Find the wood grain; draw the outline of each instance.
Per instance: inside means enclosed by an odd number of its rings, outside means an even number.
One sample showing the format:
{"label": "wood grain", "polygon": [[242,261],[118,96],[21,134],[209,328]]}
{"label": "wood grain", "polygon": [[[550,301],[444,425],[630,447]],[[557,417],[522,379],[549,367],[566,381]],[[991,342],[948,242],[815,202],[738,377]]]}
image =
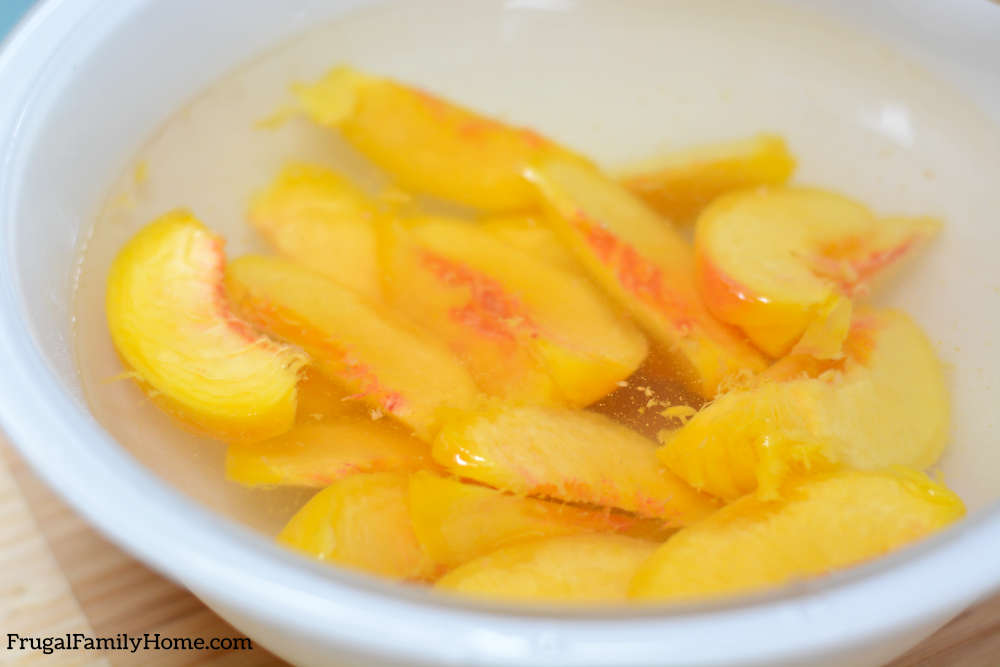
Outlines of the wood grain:
{"label": "wood grain", "polygon": [[[7,632],[15,632],[27,636],[43,636],[80,632],[93,634],[87,617],[75,598],[70,583],[61,569],[7,466],[0,464],[0,511],[4,520],[0,523],[0,626]],[[28,650],[8,650],[4,642],[2,659],[4,663],[33,664],[47,660],[42,654]],[[101,656],[78,654],[67,656],[63,664],[81,664],[104,665],[109,663]]]}
{"label": "wood grain", "polygon": [[[0,442],[0,502],[7,522],[0,529],[0,606],[3,631],[39,636],[81,631],[91,636],[140,635],[159,632],[163,637],[238,637],[243,636],[186,590],[154,572],[109,543],[54,495],[6,445]],[[15,655],[0,648],[0,663],[34,660],[41,664],[148,665],[152,667],[179,667],[183,665],[226,665],[256,667],[285,664],[257,645],[250,651],[153,651],[92,653],[78,652],[56,653],[47,658],[36,652]]]}
{"label": "wood grain", "polygon": [[[106,541],[50,491],[0,438],[0,510],[5,521],[0,523],[0,626],[4,631],[36,636],[81,632],[94,636],[114,636],[125,631],[134,637],[149,632],[171,637],[237,637],[239,633],[207,608],[188,591],[163,578]],[[916,648],[886,667],[993,667],[1000,664],[1000,595],[971,608]],[[133,666],[176,667],[183,665],[209,665],[261,667],[286,664],[256,645],[252,651],[200,651],[80,652],[55,654],[46,658],[39,652],[6,651],[5,644],[0,645],[0,664]]]}

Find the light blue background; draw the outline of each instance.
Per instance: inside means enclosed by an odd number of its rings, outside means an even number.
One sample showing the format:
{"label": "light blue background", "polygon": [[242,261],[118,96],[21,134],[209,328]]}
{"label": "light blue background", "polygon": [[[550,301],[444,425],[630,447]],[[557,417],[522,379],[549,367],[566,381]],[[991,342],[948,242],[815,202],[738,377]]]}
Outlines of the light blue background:
{"label": "light blue background", "polygon": [[27,9],[32,4],[34,0],[0,0],[0,39],[2,39]]}

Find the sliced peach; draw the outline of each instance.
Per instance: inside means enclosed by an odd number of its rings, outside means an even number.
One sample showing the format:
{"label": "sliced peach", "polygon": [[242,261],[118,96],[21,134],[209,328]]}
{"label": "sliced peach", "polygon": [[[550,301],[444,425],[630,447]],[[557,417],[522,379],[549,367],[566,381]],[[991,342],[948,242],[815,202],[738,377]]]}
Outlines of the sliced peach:
{"label": "sliced peach", "polygon": [[[695,488],[729,502],[756,490],[762,498],[774,498],[783,480],[793,472],[833,468],[831,445],[810,431],[804,412],[806,408],[788,400],[789,387],[768,383],[750,391],[733,391],[721,396],[677,430],[661,432],[662,447],[658,452],[660,459],[672,472]],[[795,399],[808,399],[808,406],[817,408],[828,391],[819,380],[810,380],[793,393]]]}
{"label": "sliced peach", "polygon": [[[555,381],[537,355],[535,341],[540,337],[540,328],[523,300],[498,279],[452,256],[468,249],[463,245],[457,245],[446,255],[423,243],[413,227],[399,223],[386,224],[379,250],[385,272],[384,290],[388,303],[435,334],[448,345],[469,370],[480,389],[488,394],[517,402],[540,403],[560,402],[561,398]],[[470,233],[481,247],[487,241],[503,255],[515,255],[518,260],[531,258],[472,228],[472,224],[459,221],[452,223],[459,228],[470,227]],[[508,265],[512,271],[521,271],[521,265],[516,261]]]}
{"label": "sliced peach", "polygon": [[566,161],[549,161],[529,170],[529,176],[537,185],[549,209],[551,222],[562,239],[574,252],[593,278],[643,325],[657,342],[679,380],[703,397],[713,398],[724,380],[738,373],[759,371],[765,367],[764,359],[738,331],[716,321],[704,306],[694,284],[692,248],[669,225],[621,186],[593,169]]}
{"label": "sliced peach", "polygon": [[453,418],[443,427],[433,445],[432,454],[437,462],[458,475],[479,481],[496,488],[521,494],[546,496],[566,501],[616,508],[681,524],[699,519],[715,509],[714,502],[693,490],[658,464],[652,442],[607,417],[586,411],[534,406],[517,407],[501,406]]}
{"label": "sliced peach", "polygon": [[332,70],[315,84],[296,86],[295,91],[306,114],[317,123],[339,129],[345,138],[406,188],[487,210],[524,210],[536,203],[533,190],[523,177],[523,169],[530,163],[545,157],[557,155],[576,160],[583,160],[531,130],[509,126],[415,88],[387,79],[366,75],[343,65]]}
{"label": "sliced peach", "polygon": [[247,256],[232,262],[226,274],[226,284],[234,304],[246,318],[274,335],[299,345],[309,351],[316,368],[372,407],[407,424],[422,438],[431,438],[440,418],[439,411],[444,408],[463,409],[475,405],[479,394],[467,371],[452,353],[404,321],[332,280],[286,260],[272,257]]}
{"label": "sliced peach", "polygon": [[790,474],[842,463],[860,469],[877,469],[896,464],[925,469],[936,461],[946,444],[949,419],[948,396],[940,364],[924,332],[901,311],[858,311],[846,346],[846,359],[820,367],[789,362],[775,378],[766,377],[755,387],[728,393],[704,408],[679,430],[662,434],[664,444],[657,454],[669,469],[696,488],[730,501],[757,489],[763,498],[774,498],[782,479]]}
{"label": "sliced peach", "polygon": [[844,471],[796,479],[784,490],[782,502],[766,502],[752,495],[742,498],[695,525],[683,529],[670,538],[640,568],[629,588],[632,598],[678,600],[747,592],[807,577],[814,577],[882,555],[941,529],[965,515],[963,503],[953,492],[919,472],[900,468],[885,472]]}
{"label": "sliced peach", "polygon": [[512,215],[487,218],[481,222],[481,228],[500,240],[527,253],[551,266],[568,271],[580,271],[582,268],[573,255],[541,217],[533,215]]}
{"label": "sliced peach", "polygon": [[391,578],[407,580],[428,580],[435,574],[436,567],[422,551],[413,532],[407,501],[408,485],[407,474],[383,472],[353,475],[339,480],[316,494],[290,519],[277,538],[280,543],[322,561]]}
{"label": "sliced peach", "polygon": [[344,383],[330,378],[310,364],[301,375],[298,387],[298,407],[296,417],[296,424],[302,424],[349,419],[363,418],[369,421],[377,421],[383,416],[381,410],[370,405],[361,394],[348,388]]}
{"label": "sliced peach", "polygon": [[298,387],[298,405],[296,419],[297,423],[313,423],[348,416],[355,417],[364,415],[369,411],[358,399],[353,396],[340,384],[336,383],[310,365],[302,374]]}
{"label": "sliced peach", "polygon": [[381,246],[387,298],[397,308],[443,338],[471,370],[474,378],[485,392],[514,402],[588,404],[608,393],[641,363],[647,350],[646,339],[579,275],[553,267],[500,241],[473,224],[455,220],[428,218],[408,223],[387,223]]}
{"label": "sliced peach", "polygon": [[621,180],[628,189],[660,214],[677,223],[693,223],[702,209],[718,196],[738,189],[786,183],[794,170],[796,163],[782,137],[770,134],[759,134],[749,138],[700,146],[666,155],[634,166],[621,176]]}
{"label": "sliced peach", "polygon": [[535,539],[503,548],[467,563],[442,577],[435,585],[437,589],[463,595],[481,598],[547,602],[624,602],[630,581],[638,569],[656,550],[656,543],[617,535],[596,535],[592,534]]}
{"label": "sliced peach", "polygon": [[525,539],[592,532],[640,529],[641,521],[627,515],[584,508],[504,493],[488,487],[463,482],[428,472],[415,472],[410,479],[410,509],[415,532],[426,553],[437,563],[446,568],[451,568],[511,543]]}
{"label": "sliced peach", "polygon": [[255,195],[250,205],[249,220],[280,253],[328,277],[370,299],[379,299],[379,279],[376,255],[375,231],[372,222],[377,213],[371,201],[344,177],[327,168],[308,164],[291,164],[284,169],[267,189]]}
{"label": "sliced peach", "polygon": [[146,391],[168,411],[199,430],[221,439],[238,440],[265,439],[291,429],[296,411],[296,383],[305,355],[268,339],[233,314],[222,287],[225,259],[222,239],[206,228],[188,211],[174,211],[147,225],[122,248],[110,268],[106,298],[106,312],[111,336],[118,353]]}
{"label": "sliced peach", "polygon": [[344,416],[332,421],[300,424],[281,436],[258,443],[228,445],[226,459],[226,478],[248,486],[294,485],[301,486],[325,486],[340,478],[363,472],[400,471],[418,470],[430,464],[430,452],[427,444],[411,436],[402,428],[385,420],[374,421],[365,416],[351,417]]}
{"label": "sliced peach", "polygon": [[707,305],[718,318],[741,328],[761,350],[775,357],[785,355],[804,334],[812,336],[806,341],[815,356],[836,358],[850,319],[850,297],[864,290],[872,278],[916,249],[937,232],[941,222],[932,218],[876,217],[868,208],[843,196],[813,188],[774,188],[734,193],[721,198],[706,209],[698,221],[695,240],[698,284]]}

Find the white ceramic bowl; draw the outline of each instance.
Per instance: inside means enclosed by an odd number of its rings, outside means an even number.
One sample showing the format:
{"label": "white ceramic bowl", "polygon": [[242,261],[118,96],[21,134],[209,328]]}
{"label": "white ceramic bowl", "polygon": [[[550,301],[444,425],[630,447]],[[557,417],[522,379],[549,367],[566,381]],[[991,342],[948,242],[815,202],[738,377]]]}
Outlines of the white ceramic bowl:
{"label": "white ceramic bowl", "polygon": [[[628,665],[648,664],[707,665],[878,664],[904,651],[969,604],[1000,587],[1000,440],[993,431],[1000,376],[1000,284],[994,252],[1000,235],[996,219],[1000,150],[986,151],[960,175],[945,161],[941,181],[960,179],[969,194],[943,208],[951,226],[919,279],[899,297],[926,324],[954,369],[955,441],[944,470],[974,511],[966,521],[938,537],[880,561],[789,590],[734,602],[679,608],[608,612],[525,612],[497,606],[463,604],[304,562],[175,491],[129,455],[91,415],[83,401],[70,345],[70,288],[78,245],[116,173],[169,112],[229,69],[315,23],[367,2],[356,0],[49,0],[36,9],[5,44],[0,59],[0,416],[7,433],[40,475],[110,538],[156,568],[189,587],[228,620],[278,654],[300,664],[357,663]],[[877,3],[815,0],[801,3],[864,27],[947,83],[940,95],[946,105],[950,87],[979,104],[989,123],[1000,123],[1000,9],[985,0],[890,0]],[[949,134],[931,132],[904,113],[885,105],[874,120],[916,153],[928,144],[947,151]],[[571,0],[506,0],[505,11],[575,11]],[[670,11],[670,3],[646,3],[656,11]],[[446,12],[436,12],[425,20],[445,20]]]}

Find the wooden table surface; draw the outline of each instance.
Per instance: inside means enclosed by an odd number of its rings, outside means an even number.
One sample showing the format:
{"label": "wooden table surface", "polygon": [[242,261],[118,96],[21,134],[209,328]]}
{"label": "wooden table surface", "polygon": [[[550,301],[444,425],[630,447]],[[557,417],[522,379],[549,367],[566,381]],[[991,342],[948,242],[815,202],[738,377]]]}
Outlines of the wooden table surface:
{"label": "wooden table surface", "polygon": [[[0,506],[3,512],[0,527],[0,627],[3,633],[16,632],[24,636],[46,636],[77,632],[93,636],[142,635],[145,631],[171,637],[234,637],[240,634],[208,609],[188,591],[158,575],[105,540],[46,488],[7,445],[0,440]],[[890,667],[992,667],[1000,665],[1000,595],[973,607]],[[5,636],[0,637],[0,664],[26,664],[149,665],[153,667],[212,664],[254,667],[285,664],[259,646],[249,651],[62,652],[46,656],[36,651],[8,651]]]}

